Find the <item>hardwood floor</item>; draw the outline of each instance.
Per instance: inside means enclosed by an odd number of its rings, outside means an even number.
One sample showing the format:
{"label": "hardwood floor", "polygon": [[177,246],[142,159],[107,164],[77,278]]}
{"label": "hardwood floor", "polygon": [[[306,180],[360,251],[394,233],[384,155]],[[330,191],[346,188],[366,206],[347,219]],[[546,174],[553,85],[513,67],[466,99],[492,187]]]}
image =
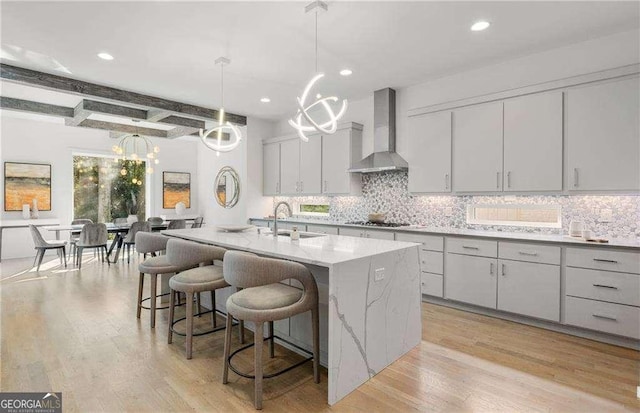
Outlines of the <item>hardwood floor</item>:
{"label": "hardwood floor", "polygon": [[[0,264],[1,314],[1,361],[0,391],[63,391],[64,411],[106,411],[209,411],[213,412],[252,411],[252,382],[230,373],[230,385],[221,385],[223,332],[194,338],[194,358],[187,361],[184,355],[184,338],[175,336],[173,344],[167,345],[167,311],[160,312],[155,331],[149,329],[147,311],[139,321],[135,316],[137,280],[136,262],[102,266],[87,255],[82,270],[60,268],[55,258],[46,259],[39,274],[30,269],[32,260],[6,260]],[[271,411],[403,412],[408,411],[578,411],[583,412],[640,411],[640,400],[636,398],[636,387],[640,380],[640,352],[492,318],[423,303],[423,340],[421,344],[333,407],[326,405],[327,377],[324,369],[320,386],[313,383],[311,364],[264,382],[264,410]],[[299,357],[278,346],[275,360],[270,360],[266,368],[275,368]],[[252,355],[250,350],[237,361],[240,367],[250,371]],[[204,316],[194,325],[206,327],[210,321]]]}

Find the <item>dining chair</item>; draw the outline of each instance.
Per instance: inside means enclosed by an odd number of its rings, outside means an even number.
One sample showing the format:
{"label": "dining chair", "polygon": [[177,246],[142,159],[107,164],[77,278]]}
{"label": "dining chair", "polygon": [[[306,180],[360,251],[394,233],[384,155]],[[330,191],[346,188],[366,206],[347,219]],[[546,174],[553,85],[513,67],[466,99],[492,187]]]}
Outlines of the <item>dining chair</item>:
{"label": "dining chair", "polygon": [[191,228],[200,228],[202,227],[204,218],[200,216],[194,219],[194,223],[192,224]]}
{"label": "dining chair", "polygon": [[114,218],[113,222],[115,226],[121,226],[128,225],[128,223],[127,218]]}
{"label": "dining chair", "polygon": [[[69,257],[70,259],[71,255],[75,256],[75,254],[76,244],[79,238],[79,233],[75,233],[74,235],[73,231],[70,235],[69,246]],[[74,219],[71,223],[72,227],[74,225],[80,225],[91,224],[94,222],[90,219]]]}
{"label": "dining chair", "polygon": [[150,217],[146,220],[152,225],[161,225],[164,221],[164,219],[160,217]]}
{"label": "dining chair", "polygon": [[167,229],[185,229],[186,227],[186,220],[173,220],[171,221],[170,221],[167,227]]}
{"label": "dining chair", "polygon": [[[91,249],[95,249],[99,251],[101,256],[102,262],[104,262],[107,251],[107,238],[108,234],[106,225],[103,223],[96,223],[92,224],[85,224],[82,229],[76,245],[76,261],[80,270],[81,268],[83,250],[87,248]],[[109,264],[108,258],[107,263]]]}
{"label": "dining chair", "polygon": [[128,232],[123,241],[127,254],[127,263],[130,263],[131,247],[135,247],[136,234],[139,232],[151,232],[151,226],[150,222],[146,221],[144,222],[134,222],[131,226]]}
{"label": "dining chair", "polygon": [[[56,249],[60,258],[61,264],[62,264],[64,258],[64,263],[65,267],[67,266],[66,255],[65,247],[68,242],[63,240],[49,241],[45,240],[42,236],[37,227],[33,225],[29,225],[30,231],[34,242],[35,248],[38,251],[34,260],[34,267],[37,260],[37,267],[36,271],[39,271],[46,250],[52,249]],[[61,251],[62,255],[59,255]]]}

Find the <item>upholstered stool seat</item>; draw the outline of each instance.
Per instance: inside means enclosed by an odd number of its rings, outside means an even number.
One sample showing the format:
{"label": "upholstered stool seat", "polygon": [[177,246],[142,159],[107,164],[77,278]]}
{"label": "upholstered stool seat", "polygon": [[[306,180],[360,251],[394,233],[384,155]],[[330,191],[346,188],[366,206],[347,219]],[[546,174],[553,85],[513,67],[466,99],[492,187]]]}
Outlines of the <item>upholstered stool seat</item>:
{"label": "upholstered stool seat", "polygon": [[[319,324],[318,291],[314,277],[304,265],[294,262],[253,256],[230,250],[225,255],[223,263],[223,273],[228,284],[243,289],[228,297],[226,304],[228,315],[224,351],[223,384],[228,383],[228,369],[243,377],[254,379],[254,404],[256,409],[262,409],[262,378],[270,378],[286,372],[313,359],[314,381],[319,384]],[[313,343],[312,354],[293,343],[273,334],[273,321],[285,319],[308,311],[311,312]],[[263,342],[268,340],[270,357],[274,358],[274,337],[313,356],[277,372],[266,375],[263,374],[262,354]],[[231,316],[240,320],[251,321],[255,323],[254,343],[240,348],[231,353],[231,345],[230,324]],[[234,355],[255,345],[254,354],[255,360],[254,375],[241,372],[231,363]],[[298,280],[302,285],[301,289],[280,283],[289,279]],[[268,338],[264,338],[264,322],[268,325]]]}
{"label": "upholstered stool seat", "polygon": [[150,257],[145,260],[139,264],[139,272],[147,274],[154,274],[177,273],[181,269],[170,264],[165,254],[160,256]]}
{"label": "upholstered stool seat", "polygon": [[253,321],[260,319],[265,310],[277,310],[282,313],[282,317],[274,312],[269,313],[265,320],[288,318],[288,308],[302,299],[303,291],[294,287],[279,283],[263,286],[244,289],[232,295],[229,299],[227,305],[235,315],[241,318],[249,319]]}
{"label": "upholstered stool seat", "polygon": [[[227,314],[216,309],[216,300],[215,291],[229,286],[223,275],[223,267],[211,264],[215,261],[223,260],[226,250],[222,248],[175,239],[170,239],[167,245],[167,258],[170,264],[179,267],[196,267],[180,271],[169,280],[170,291],[168,343],[172,343],[173,333],[186,336],[186,359],[192,359],[192,337],[212,333],[228,327],[224,326],[217,327],[216,312],[228,317]],[[193,317],[211,313],[212,317],[212,329],[195,333],[193,331]],[[175,299],[178,293],[184,293],[186,297],[186,312],[185,317],[174,321]],[[211,295],[212,309],[202,313],[200,303],[200,293],[209,291]],[[186,319],[186,332],[182,334],[175,331],[174,325]],[[239,326],[241,342],[243,340],[243,323]],[[197,310],[194,315],[193,302],[196,297]]]}

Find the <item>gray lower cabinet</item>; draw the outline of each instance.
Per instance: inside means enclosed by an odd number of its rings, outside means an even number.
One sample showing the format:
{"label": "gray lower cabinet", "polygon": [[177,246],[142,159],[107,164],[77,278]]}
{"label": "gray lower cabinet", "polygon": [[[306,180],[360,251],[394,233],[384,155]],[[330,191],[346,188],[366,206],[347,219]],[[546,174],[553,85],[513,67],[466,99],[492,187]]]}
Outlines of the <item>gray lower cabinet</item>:
{"label": "gray lower cabinet", "polygon": [[497,280],[496,271],[497,263],[497,259],[493,258],[463,255],[451,253],[447,253],[445,266],[446,270],[445,279],[445,298],[494,309],[496,308]]}
{"label": "gray lower cabinet", "polygon": [[543,319],[558,322],[560,321],[560,266],[527,262],[499,260],[498,265],[499,272],[497,300],[497,309],[510,312]]}
{"label": "gray lower cabinet", "polygon": [[338,235],[338,228],[336,227],[321,225],[307,225],[307,231],[309,232],[325,234],[330,235]]}

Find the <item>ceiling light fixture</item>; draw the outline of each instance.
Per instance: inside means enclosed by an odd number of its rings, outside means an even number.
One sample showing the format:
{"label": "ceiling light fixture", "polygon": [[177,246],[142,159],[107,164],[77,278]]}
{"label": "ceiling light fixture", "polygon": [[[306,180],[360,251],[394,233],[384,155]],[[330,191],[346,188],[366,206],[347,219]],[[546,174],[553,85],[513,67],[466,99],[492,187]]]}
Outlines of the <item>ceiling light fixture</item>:
{"label": "ceiling light fixture", "polygon": [[478,21],[471,26],[471,30],[474,31],[482,31],[486,29],[490,26],[490,23],[486,21]]}
{"label": "ceiling light fixture", "polygon": [[109,61],[114,60],[114,57],[110,54],[105,52],[101,52],[97,54],[98,57],[104,60],[108,60]]}
{"label": "ceiling light fixture", "polygon": [[[307,105],[307,97],[316,82],[323,78],[326,75],[318,72],[318,11],[328,11],[328,4],[322,1],[314,1],[305,7],[306,12],[315,11],[315,75],[305,87],[301,96],[297,98],[298,109],[294,117],[287,122],[294,128],[295,128],[300,139],[307,142],[308,138],[305,133],[315,131],[326,134],[333,134],[337,129],[337,121],[345,114],[347,107],[347,100],[343,98],[341,106],[336,115],[329,102],[337,103],[338,99],[335,95],[322,98],[320,94],[316,94],[316,100]],[[309,111],[319,105],[322,107],[328,118],[328,120],[319,123],[310,116]]]}
{"label": "ceiling light fixture", "polygon": [[[236,148],[240,144],[242,137],[240,130],[234,125],[228,121],[225,121],[224,116],[225,112],[224,107],[224,84],[223,69],[225,64],[230,64],[230,60],[225,57],[220,57],[215,60],[215,64],[219,64],[221,68],[221,105],[219,112],[218,126],[208,130],[201,129],[199,135],[204,144],[210,149],[214,150],[219,157],[220,152],[228,152]],[[229,142],[225,144],[222,140],[223,131],[229,131]],[[207,141],[207,137],[215,132],[218,133],[214,142]]]}
{"label": "ceiling light fixture", "polygon": [[339,72],[341,76],[349,76],[353,73],[352,70],[348,69],[344,69]]}
{"label": "ceiling light fixture", "polygon": [[259,100],[263,103],[267,103],[271,102],[271,99],[268,97],[263,97]]}
{"label": "ceiling light fixture", "polygon": [[[149,163],[160,164],[157,155],[160,150],[158,146],[153,145],[149,138],[136,134],[126,135],[120,140],[118,144],[112,147],[113,152],[123,161],[134,161],[138,166],[146,159]],[[149,166],[146,169],[146,173],[153,174],[153,167]],[[126,175],[127,171],[124,167],[121,171],[121,175]]]}

